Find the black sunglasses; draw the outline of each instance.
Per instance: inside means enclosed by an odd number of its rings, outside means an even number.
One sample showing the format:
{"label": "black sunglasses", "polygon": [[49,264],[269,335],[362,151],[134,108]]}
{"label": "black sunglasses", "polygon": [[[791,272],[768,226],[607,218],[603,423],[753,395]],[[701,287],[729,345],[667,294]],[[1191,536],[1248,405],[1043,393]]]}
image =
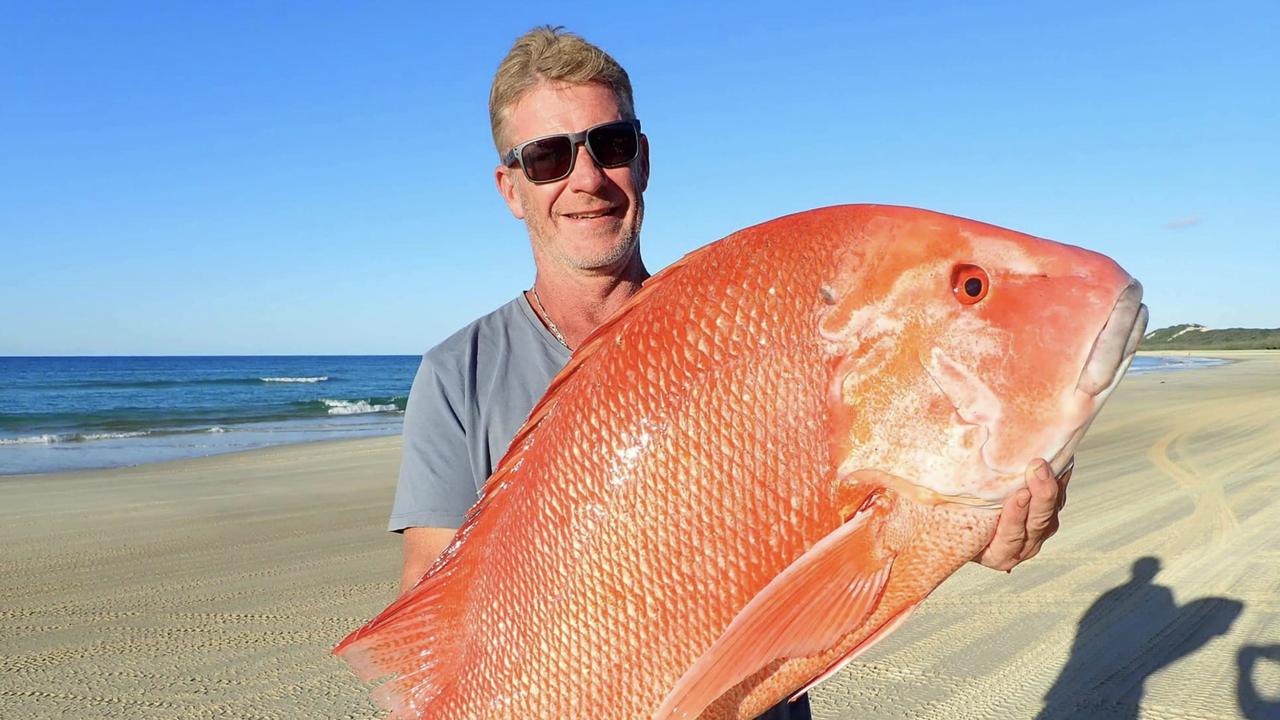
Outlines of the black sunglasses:
{"label": "black sunglasses", "polygon": [[569,176],[573,170],[579,144],[584,144],[595,163],[602,168],[613,168],[626,165],[637,157],[639,146],[640,122],[634,119],[609,122],[588,128],[582,132],[550,135],[533,139],[515,146],[503,158],[504,165],[511,168],[518,164],[531,182],[539,184],[557,181]]}

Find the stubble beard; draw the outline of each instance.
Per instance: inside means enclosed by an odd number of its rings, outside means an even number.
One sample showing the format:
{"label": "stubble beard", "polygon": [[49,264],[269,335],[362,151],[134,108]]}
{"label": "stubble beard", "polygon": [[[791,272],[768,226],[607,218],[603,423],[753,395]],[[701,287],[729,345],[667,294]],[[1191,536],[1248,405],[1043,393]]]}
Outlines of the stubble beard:
{"label": "stubble beard", "polygon": [[597,271],[614,268],[620,270],[626,266],[632,254],[636,253],[644,212],[643,196],[637,196],[631,221],[623,230],[617,241],[597,255],[588,256],[574,255],[565,251],[562,243],[556,242],[557,230],[549,223],[545,223],[542,218],[528,217],[526,223],[528,233],[534,247],[549,256],[559,264],[581,271]]}

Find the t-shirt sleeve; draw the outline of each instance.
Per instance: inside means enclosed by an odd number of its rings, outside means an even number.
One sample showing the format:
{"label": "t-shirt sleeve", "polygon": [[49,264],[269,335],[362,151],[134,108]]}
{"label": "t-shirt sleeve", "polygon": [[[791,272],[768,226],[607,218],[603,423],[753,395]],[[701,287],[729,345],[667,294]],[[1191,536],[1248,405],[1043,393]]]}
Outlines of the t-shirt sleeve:
{"label": "t-shirt sleeve", "polygon": [[466,512],[477,499],[468,453],[461,403],[461,389],[457,380],[451,383],[433,363],[429,354],[422,362],[413,382],[405,412],[403,430],[403,455],[388,530],[401,533],[407,527],[455,528],[461,525]]}

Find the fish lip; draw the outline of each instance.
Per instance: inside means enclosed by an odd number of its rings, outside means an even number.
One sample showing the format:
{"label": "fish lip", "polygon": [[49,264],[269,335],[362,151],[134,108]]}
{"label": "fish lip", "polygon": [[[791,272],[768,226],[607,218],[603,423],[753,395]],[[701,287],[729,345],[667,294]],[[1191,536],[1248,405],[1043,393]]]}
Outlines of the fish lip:
{"label": "fish lip", "polygon": [[1147,307],[1143,304],[1139,304],[1135,313],[1135,319],[1125,343],[1122,358],[1107,386],[1095,393],[1088,394],[1086,390],[1077,387],[1077,391],[1087,394],[1093,405],[1092,410],[1081,425],[1076,428],[1066,442],[1058,450],[1050,461],[1050,466],[1059,481],[1067,471],[1074,466],[1074,456],[1077,446],[1096,417],[1101,406],[1117,388],[1136,356],[1136,348],[1144,333],[1149,316]]}
{"label": "fish lip", "polygon": [[1116,376],[1122,374],[1120,369],[1134,353],[1145,329],[1148,316],[1147,308],[1142,302],[1142,285],[1134,279],[1119,293],[1103,327],[1095,337],[1077,383],[1077,389],[1091,396],[1097,396],[1113,385]]}
{"label": "fish lip", "polygon": [[1053,474],[1060,480],[1074,465],[1074,454],[1085,433],[1096,417],[1101,406],[1115,390],[1131,365],[1146,328],[1150,310],[1141,302],[1142,286],[1138,281],[1132,280],[1119,295],[1103,328],[1095,338],[1075,389],[1088,398],[1085,402],[1091,402],[1092,410],[1078,427],[1073,430],[1068,438],[1049,461]]}
{"label": "fish lip", "polygon": [[1073,453],[1067,462],[1063,467],[1063,468],[1055,473],[1055,479],[1060,483],[1067,474],[1074,470],[1075,464],[1075,457]]}

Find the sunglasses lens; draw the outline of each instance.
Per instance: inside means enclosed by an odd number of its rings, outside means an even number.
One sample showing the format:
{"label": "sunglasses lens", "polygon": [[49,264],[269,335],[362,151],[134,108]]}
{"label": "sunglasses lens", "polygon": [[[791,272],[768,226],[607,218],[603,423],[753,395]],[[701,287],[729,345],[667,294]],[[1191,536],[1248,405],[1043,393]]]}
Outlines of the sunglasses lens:
{"label": "sunglasses lens", "polygon": [[568,138],[561,136],[548,138],[529,143],[523,148],[521,158],[524,169],[529,179],[535,182],[544,182],[560,178],[568,174],[573,156],[573,148]]}
{"label": "sunglasses lens", "polygon": [[635,159],[638,151],[638,138],[634,125],[625,122],[606,125],[592,129],[587,136],[587,144],[597,163],[604,167],[617,167],[628,163]]}

